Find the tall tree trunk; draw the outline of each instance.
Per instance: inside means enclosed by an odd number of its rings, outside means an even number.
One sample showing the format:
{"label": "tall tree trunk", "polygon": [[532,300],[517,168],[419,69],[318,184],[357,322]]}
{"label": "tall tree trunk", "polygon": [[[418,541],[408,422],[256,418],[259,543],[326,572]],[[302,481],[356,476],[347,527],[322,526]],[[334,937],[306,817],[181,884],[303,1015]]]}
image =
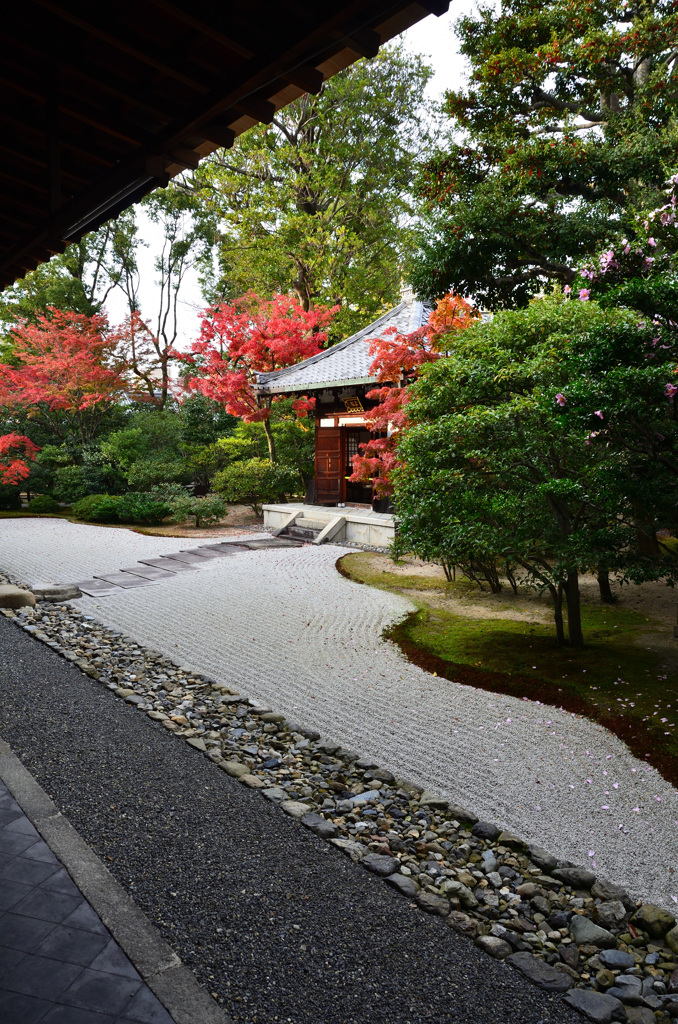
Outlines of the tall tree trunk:
{"label": "tall tree trunk", "polygon": [[556,628],[557,642],[560,646],[565,646],[566,642],[564,629],[562,605],[562,599],[563,595],[562,586],[556,587],[550,584],[548,588],[553,600],[555,625]]}
{"label": "tall tree trunk", "polygon": [[584,646],[584,641],[581,623],[581,612],[578,573],[576,567],[568,570],[565,588],[568,618],[568,634],[569,646],[580,647]]}
{"label": "tall tree trunk", "polygon": [[275,441],[271,426],[270,419],[266,418],[263,422],[267,440],[270,460],[272,464],[276,464],[276,454]]}
{"label": "tall tree trunk", "polygon": [[597,575],[597,579],[599,587],[601,602],[607,604],[614,604],[616,599],[611,589],[610,583],[610,579],[608,570],[599,565]]}

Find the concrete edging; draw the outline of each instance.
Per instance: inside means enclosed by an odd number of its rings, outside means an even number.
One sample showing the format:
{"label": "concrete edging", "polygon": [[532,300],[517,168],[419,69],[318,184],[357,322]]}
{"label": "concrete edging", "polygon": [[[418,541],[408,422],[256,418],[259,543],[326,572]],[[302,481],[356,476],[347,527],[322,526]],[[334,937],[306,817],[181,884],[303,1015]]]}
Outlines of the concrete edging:
{"label": "concrete edging", "polygon": [[177,1024],[231,1024],[230,1019],[199,983],[193,974],[165,942],[157,930],[75,830],[4,740],[0,739],[0,778],[49,847],[62,863],[80,890],[138,971],[144,981],[164,1006]]}

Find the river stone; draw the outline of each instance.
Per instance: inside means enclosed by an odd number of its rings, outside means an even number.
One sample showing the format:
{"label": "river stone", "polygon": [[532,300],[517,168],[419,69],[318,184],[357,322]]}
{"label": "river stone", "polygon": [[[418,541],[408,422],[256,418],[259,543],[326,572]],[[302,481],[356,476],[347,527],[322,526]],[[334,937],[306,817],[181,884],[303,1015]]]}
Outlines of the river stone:
{"label": "river stone", "polygon": [[594,908],[594,916],[598,924],[605,928],[609,929],[620,926],[626,918],[626,910],[624,906],[620,901],[615,900],[601,903]]}
{"label": "river stone", "polygon": [[24,607],[34,607],[36,602],[35,596],[29,591],[13,585],[0,585],[0,607],[14,609]]}
{"label": "river stone", "polygon": [[[188,738],[186,741],[188,745],[190,745],[196,749],[202,752],[206,752],[206,746],[203,740],[199,738]],[[129,700],[133,700],[133,696],[132,698],[126,698]]]}
{"label": "river stone", "polygon": [[607,1024],[614,1019],[625,1020],[624,1009],[620,1001],[609,995],[585,989],[577,988],[568,992],[564,997],[564,1001],[577,1010],[590,1020],[600,1024]]}
{"label": "river stone", "polygon": [[395,858],[387,855],[370,853],[363,857],[361,862],[367,869],[381,877],[386,877],[398,871],[401,863]]}
{"label": "river stone", "polygon": [[395,873],[386,877],[385,881],[399,891],[403,895],[409,897],[415,897],[419,891],[420,887],[412,878],[403,875],[399,873]]}
{"label": "river stone", "polygon": [[377,768],[365,772],[365,779],[368,781],[375,780],[390,785],[395,784],[395,776],[389,770]]}
{"label": "river stone", "polygon": [[331,839],[336,837],[339,831],[338,826],[315,813],[309,812],[301,818],[302,824],[322,839]]}
{"label": "river stone", "polygon": [[471,829],[473,835],[483,840],[493,842],[498,839],[502,831],[495,825],[491,823],[482,821],[478,821]]}
{"label": "river stone", "polygon": [[491,935],[481,935],[476,940],[476,945],[495,959],[503,960],[508,956],[512,954],[513,950],[509,943],[498,937]]}
{"label": "river stone", "polygon": [[303,818],[309,811],[309,805],[299,801],[285,800],[279,805],[286,813],[294,818],[299,819]]}
{"label": "river stone", "polygon": [[459,805],[452,803],[448,803],[447,807],[449,812],[453,818],[460,822],[470,823],[472,825],[476,824],[479,819],[473,814]]}
{"label": "river stone", "polygon": [[678,994],[678,966],[673,971],[668,984],[668,989],[669,993],[674,994]]}
{"label": "river stone", "polygon": [[478,901],[471,889],[460,881],[455,879],[446,879],[442,884],[441,889],[447,896],[456,898],[468,909],[475,909],[478,905]]}
{"label": "river stone", "polygon": [[575,889],[590,889],[596,880],[595,874],[584,869],[576,868],[561,868],[553,871],[553,877],[561,881]]}
{"label": "river stone", "polygon": [[564,992],[571,988],[572,980],[568,975],[545,963],[530,953],[521,951],[510,955],[506,958],[506,962],[516,969],[531,981],[543,989],[550,992]]}
{"label": "river stone", "polygon": [[262,790],[262,795],[274,803],[280,803],[287,799],[287,793],[281,787],[272,787]]}
{"label": "river stone", "polygon": [[265,788],[269,787],[267,781],[260,777],[249,774],[241,775],[239,781],[251,788],[256,789]]}
{"label": "river stone", "polygon": [[624,905],[627,910],[635,909],[636,905],[635,901],[631,898],[626,890],[621,886],[602,878],[597,878],[591,890],[592,896],[603,901],[619,901]]}
{"label": "river stone", "polygon": [[497,840],[498,844],[507,846],[515,851],[524,851],[527,847],[527,843],[512,833],[507,831],[502,831]]}
{"label": "river stone", "polygon": [[619,999],[624,1003],[628,1005],[641,1005],[642,1001],[642,984],[641,979],[631,976],[620,975],[615,980],[614,986],[609,989],[609,994]]}
{"label": "river stone", "polygon": [[472,939],[476,939],[478,932],[478,923],[465,913],[458,911],[452,911],[447,918],[447,923],[456,931]]}
{"label": "river stone", "polygon": [[657,1020],[654,1013],[650,1008],[642,1006],[627,1006],[626,1011],[628,1024],[657,1024]]}
{"label": "river stone", "polygon": [[428,892],[419,892],[416,897],[416,901],[421,908],[427,912],[445,917],[450,913],[450,905],[447,899]]}
{"label": "river stone", "polygon": [[426,806],[432,809],[446,810],[448,807],[448,801],[431,791],[425,790],[422,794],[419,801],[421,806]]}
{"label": "river stone", "polygon": [[635,967],[635,960],[631,954],[615,948],[601,950],[599,955],[599,959],[602,965],[611,969],[626,970]]}
{"label": "river stone", "polygon": [[675,917],[665,910],[654,905],[648,904],[643,904],[634,915],[632,919],[633,924],[647,932],[652,938],[661,938],[672,929],[676,922]]}
{"label": "river stone", "polygon": [[82,597],[82,592],[76,584],[35,584],[32,588],[32,592],[35,598],[40,601],[57,602],[65,601],[75,599]]}
{"label": "river stone", "polygon": [[[234,761],[227,761],[221,766],[226,773],[232,777],[237,778],[250,774],[250,767],[240,762]],[[301,805],[305,807],[304,814],[307,809],[306,805]]]}
{"label": "river stone", "polygon": [[535,845],[528,846],[528,854],[533,863],[547,873],[553,871],[557,866],[557,859],[547,851]]}
{"label": "river stone", "polygon": [[574,941],[579,945],[590,945],[605,948],[611,948],[616,946],[616,939],[609,931],[600,927],[586,917],[579,915],[574,915],[570,922],[570,933]]}
{"label": "river stone", "polygon": [[678,954],[678,924],[665,935],[664,940],[666,944],[674,953]]}

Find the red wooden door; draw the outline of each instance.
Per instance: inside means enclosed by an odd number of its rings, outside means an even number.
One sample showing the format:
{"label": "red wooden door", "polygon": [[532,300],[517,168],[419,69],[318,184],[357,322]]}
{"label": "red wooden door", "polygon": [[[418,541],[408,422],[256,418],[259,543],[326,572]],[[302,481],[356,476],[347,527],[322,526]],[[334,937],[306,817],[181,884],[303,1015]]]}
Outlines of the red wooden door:
{"label": "red wooden door", "polygon": [[341,429],[334,427],[318,427],[316,434],[315,465],[316,501],[321,504],[332,504],[343,501],[342,453],[341,446]]}

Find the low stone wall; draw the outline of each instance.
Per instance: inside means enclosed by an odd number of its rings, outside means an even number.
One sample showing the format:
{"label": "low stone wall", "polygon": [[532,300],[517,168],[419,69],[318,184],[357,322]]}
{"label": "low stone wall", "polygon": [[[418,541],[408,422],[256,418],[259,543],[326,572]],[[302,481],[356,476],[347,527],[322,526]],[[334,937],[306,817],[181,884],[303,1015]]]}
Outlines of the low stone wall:
{"label": "low stone wall", "polygon": [[[332,538],[333,543],[345,543],[362,547],[388,549],[395,539],[396,526],[394,517],[363,514],[358,510],[353,511],[348,507],[304,506],[303,516],[318,522],[328,523],[339,515],[345,519],[345,525]],[[264,529],[276,530],[280,528],[292,512],[301,507],[293,505],[263,505]]]}

